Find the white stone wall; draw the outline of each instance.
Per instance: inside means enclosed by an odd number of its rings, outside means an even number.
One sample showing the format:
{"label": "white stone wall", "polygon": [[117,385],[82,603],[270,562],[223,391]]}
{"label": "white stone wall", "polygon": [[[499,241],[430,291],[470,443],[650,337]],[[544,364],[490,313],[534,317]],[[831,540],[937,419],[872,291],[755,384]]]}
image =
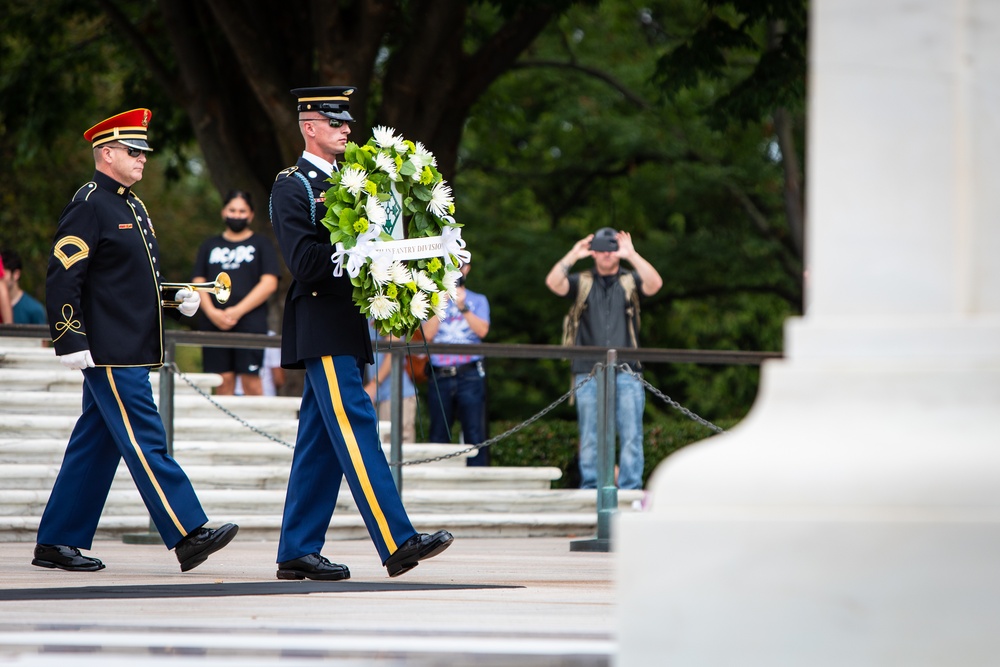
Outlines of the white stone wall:
{"label": "white stone wall", "polygon": [[1000,3],[993,0],[811,0],[806,314],[786,326],[786,359],[765,365],[758,399],[748,418],[730,432],[683,450],[664,461],[650,482],[651,511],[618,519],[614,533],[618,568],[620,665],[993,665],[1000,655],[1000,576],[995,560],[1000,550],[1000,78]]}

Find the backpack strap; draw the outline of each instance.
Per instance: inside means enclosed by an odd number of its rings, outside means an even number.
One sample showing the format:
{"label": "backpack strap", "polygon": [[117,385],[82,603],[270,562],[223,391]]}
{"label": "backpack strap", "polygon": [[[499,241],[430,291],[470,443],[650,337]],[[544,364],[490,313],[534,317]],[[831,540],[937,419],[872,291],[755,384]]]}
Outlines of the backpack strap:
{"label": "backpack strap", "polygon": [[587,305],[587,300],[593,284],[593,275],[590,271],[586,271],[579,274],[576,299],[564,318],[563,327],[563,334],[562,345],[567,346],[572,346],[576,345],[576,335],[578,328],[580,319]]}
{"label": "backpack strap", "polygon": [[619,277],[619,284],[624,291],[627,305],[626,308],[626,314],[628,317],[628,326],[630,341],[633,347],[638,347],[637,333],[640,328],[640,316],[639,295],[634,275],[632,272],[624,272]]}

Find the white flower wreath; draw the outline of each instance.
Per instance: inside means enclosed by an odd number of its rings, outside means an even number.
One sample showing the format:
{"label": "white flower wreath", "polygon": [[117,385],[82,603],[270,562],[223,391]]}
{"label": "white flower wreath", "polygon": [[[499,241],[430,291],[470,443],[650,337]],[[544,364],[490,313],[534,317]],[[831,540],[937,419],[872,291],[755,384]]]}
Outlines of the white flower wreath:
{"label": "white flower wreath", "polygon": [[378,126],[365,146],[347,143],[340,171],[329,180],[334,185],[326,193],[327,212],[322,222],[330,231],[331,243],[337,248],[332,257],[336,276],[346,270],[354,286],[354,300],[364,314],[374,318],[378,332],[409,339],[422,322],[434,314],[442,315],[448,298],[454,298],[461,265],[471,258],[461,237],[461,225],[454,220],[454,203],[450,187],[436,168],[436,158],[421,144],[405,140],[391,128]]}

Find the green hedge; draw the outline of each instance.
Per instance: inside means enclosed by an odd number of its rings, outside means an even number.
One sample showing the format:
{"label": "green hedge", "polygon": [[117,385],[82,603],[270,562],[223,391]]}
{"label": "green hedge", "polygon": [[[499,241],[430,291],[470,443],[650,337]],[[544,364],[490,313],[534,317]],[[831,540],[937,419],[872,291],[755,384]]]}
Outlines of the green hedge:
{"label": "green hedge", "polygon": [[[579,477],[576,467],[576,454],[578,446],[578,430],[576,421],[550,419],[533,423],[491,446],[492,454],[491,464],[497,466],[555,466],[563,471],[562,478],[552,483],[554,488],[576,488]],[[670,454],[691,443],[710,437],[714,432],[701,424],[684,418],[673,418],[644,425],[644,447],[645,455],[644,484],[655,467]],[[499,435],[514,427],[519,422],[507,421],[493,421],[490,425],[490,436]],[[728,428],[728,424],[718,424],[723,428]]]}

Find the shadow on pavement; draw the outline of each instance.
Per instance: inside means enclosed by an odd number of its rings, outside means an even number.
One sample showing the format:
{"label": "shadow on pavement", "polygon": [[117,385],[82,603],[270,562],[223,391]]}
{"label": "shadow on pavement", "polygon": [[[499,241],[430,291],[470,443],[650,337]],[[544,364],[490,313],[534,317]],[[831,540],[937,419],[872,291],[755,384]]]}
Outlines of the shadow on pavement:
{"label": "shadow on pavement", "polygon": [[342,593],[438,591],[523,588],[523,586],[452,584],[357,582],[343,581],[331,582],[296,581],[290,582],[268,582],[193,584],[174,584],[119,586],[94,586],[47,588],[0,589],[0,601],[69,600],[94,599],[130,599],[185,598],[311,594],[316,593]]}

